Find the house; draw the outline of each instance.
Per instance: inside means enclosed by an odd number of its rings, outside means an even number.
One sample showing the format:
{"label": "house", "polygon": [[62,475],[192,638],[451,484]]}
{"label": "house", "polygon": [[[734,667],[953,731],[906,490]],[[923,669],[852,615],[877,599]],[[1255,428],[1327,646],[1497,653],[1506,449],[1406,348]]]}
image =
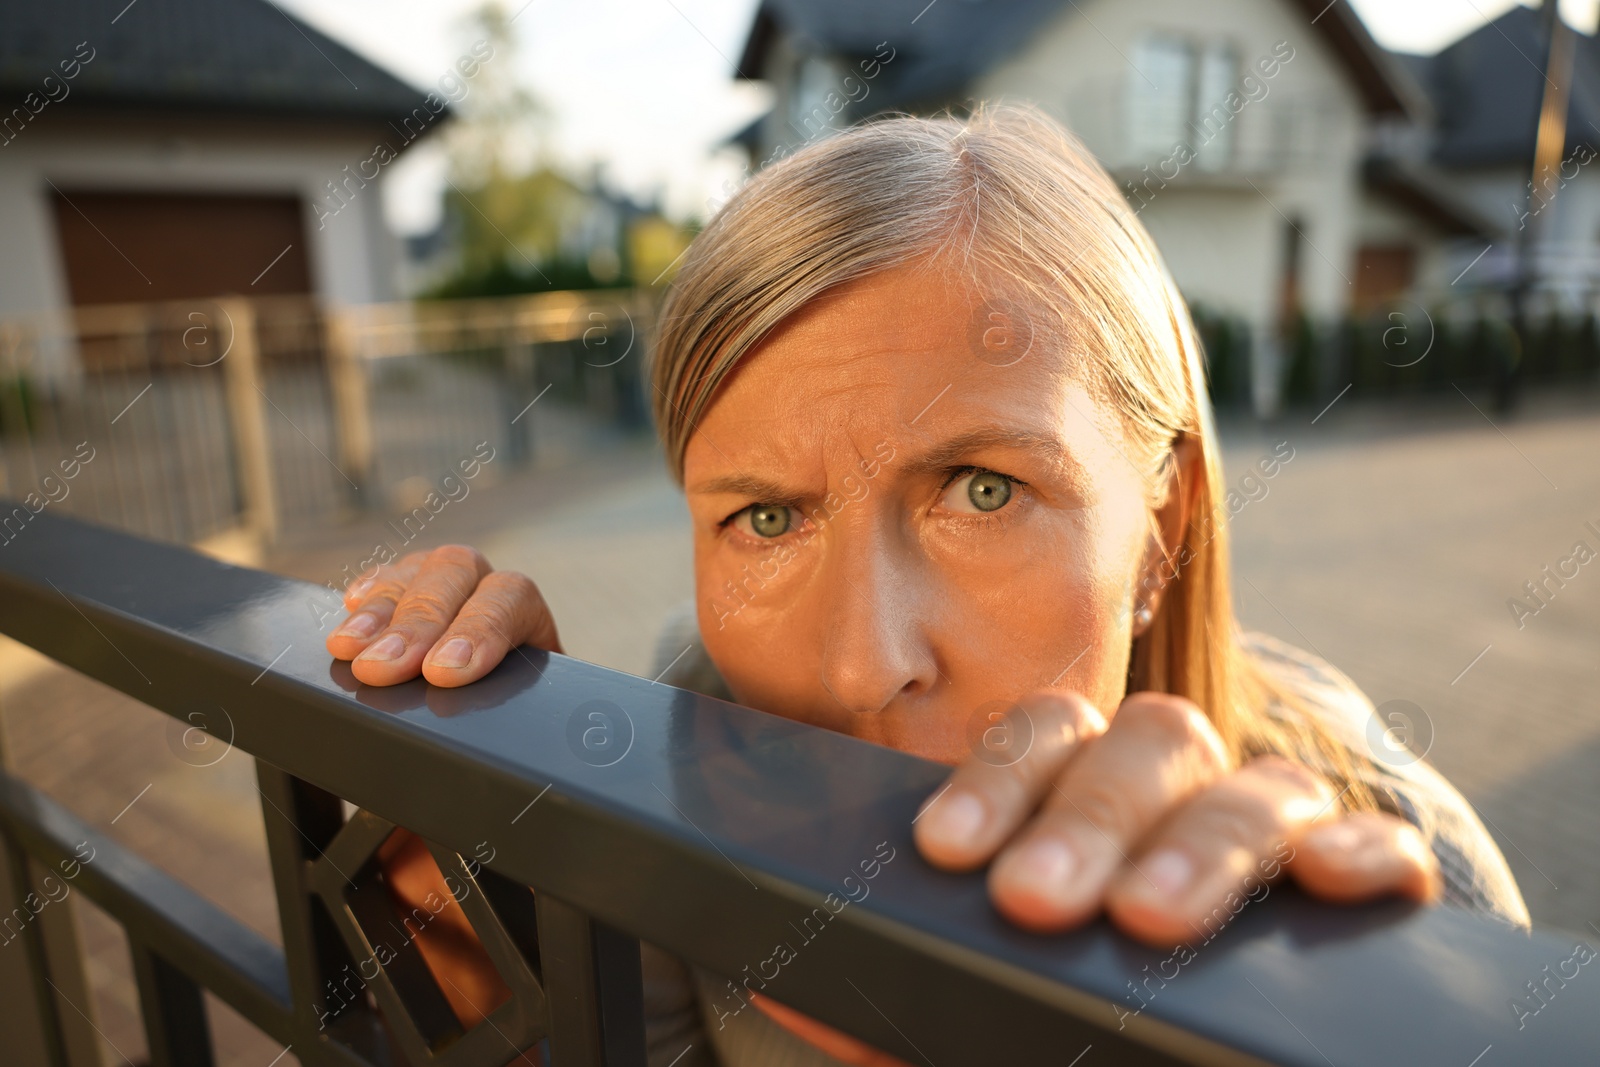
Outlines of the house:
{"label": "house", "polygon": [[1504,238],[1486,250],[1482,243],[1459,250],[1450,272],[1462,276],[1457,288],[1507,288],[1516,280],[1519,242],[1528,226],[1536,237],[1531,254],[1535,286],[1569,308],[1587,307],[1600,281],[1600,147],[1600,39],[1568,28],[1574,42],[1565,142],[1557,169],[1533,196],[1530,179],[1538,115],[1545,86],[1541,68],[1547,47],[1539,11],[1517,6],[1435,54],[1397,56],[1429,96],[1437,118],[1423,151],[1431,168],[1444,179],[1456,197],[1497,223]]}
{"label": "house", "polygon": [[1434,104],[1404,63],[1378,46],[1348,4],[1316,0],[968,0],[889,0],[864,8],[838,0],[762,0],[738,63],[737,77],[771,82],[776,106],[735,137],[756,166],[864,116],[894,108],[921,113],[1001,99],[1032,101],[1073,129],[1122,185],[1190,301],[1244,320],[1257,340],[1256,379],[1272,394],[1276,341],[1302,312],[1321,320],[1382,306],[1441,274],[1463,240],[1479,249],[1492,228],[1445,186],[1414,150],[1417,132],[1433,122]]}
{"label": "house", "polygon": [[0,228],[7,254],[0,258],[0,316],[92,304],[195,298],[226,294],[310,294],[335,302],[368,302],[393,296],[399,249],[384,225],[380,193],[389,162],[450,115],[447,94],[470,74],[444,71],[435,92],[414,88],[266,0],[139,0],[124,7],[87,0],[0,0]]}

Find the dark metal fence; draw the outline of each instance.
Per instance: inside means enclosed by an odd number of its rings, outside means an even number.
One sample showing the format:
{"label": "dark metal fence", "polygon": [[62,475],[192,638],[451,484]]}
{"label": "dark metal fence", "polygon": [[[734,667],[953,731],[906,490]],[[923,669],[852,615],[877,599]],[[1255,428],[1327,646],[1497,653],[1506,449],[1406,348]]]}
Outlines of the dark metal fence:
{"label": "dark metal fence", "polygon": [[1264,335],[1240,317],[1197,306],[1192,313],[1205,350],[1210,398],[1218,408],[1248,407],[1252,403],[1257,365],[1251,349],[1265,344],[1277,354],[1276,392],[1283,405],[1319,406],[1347,391],[1355,398],[1416,397],[1462,390],[1478,397],[1497,397],[1512,383],[1533,386],[1594,389],[1600,381],[1600,303],[1579,311],[1547,303],[1535,309],[1522,339],[1504,300],[1486,298],[1427,305],[1410,301],[1330,322],[1301,315],[1279,335]]}
{"label": "dark metal fence", "polygon": [[[325,654],[307,603],[321,602],[316,588],[46,513],[0,551],[0,632],[183,721],[229,724],[214,740],[255,756],[282,928],[282,951],[16,778],[0,777],[0,830],[9,880],[0,890],[1,923],[24,947],[0,947],[0,999],[34,1023],[4,1036],[8,1064],[65,1064],[60,947],[28,912],[46,872],[73,870],[75,886],[127,929],[154,1064],[208,1064],[205,988],[310,1064],[503,1064],[543,1040],[554,1066],[643,1064],[639,939],[729,978],[730,999],[759,966],[765,993],[914,1063],[952,1065],[1103,1064],[1473,1065],[1590,1063],[1600,1045],[1600,980],[1567,934],[1522,932],[1465,912],[1392,903],[1348,909],[1322,908],[1281,885],[1174,970],[1171,954],[1136,946],[1100,923],[1063,937],[1034,937],[1006,926],[987,905],[983,876],[939,874],[919,861],[909,836],[913,815],[945,769],[901,753],[535,650],[521,649],[486,679],[464,689],[364,688]],[[514,994],[480,1026],[461,1034],[428,967],[414,955],[377,952],[394,917],[372,855],[395,825],[415,830],[465,892],[462,903]],[[603,760],[580,737],[597,722],[611,732]],[[792,946],[776,977],[767,972],[777,942]],[[858,898],[868,861],[889,856]]]}

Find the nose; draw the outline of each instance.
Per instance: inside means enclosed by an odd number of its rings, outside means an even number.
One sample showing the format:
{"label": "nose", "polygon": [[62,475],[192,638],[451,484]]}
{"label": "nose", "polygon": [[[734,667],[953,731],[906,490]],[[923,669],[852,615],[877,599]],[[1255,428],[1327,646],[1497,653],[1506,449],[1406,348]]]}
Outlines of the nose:
{"label": "nose", "polygon": [[940,675],[931,636],[934,620],[929,614],[937,598],[917,546],[905,544],[892,530],[859,527],[837,532],[822,578],[832,603],[823,644],[822,683],[835,700],[852,713],[881,712],[897,699],[920,696],[932,690]]}

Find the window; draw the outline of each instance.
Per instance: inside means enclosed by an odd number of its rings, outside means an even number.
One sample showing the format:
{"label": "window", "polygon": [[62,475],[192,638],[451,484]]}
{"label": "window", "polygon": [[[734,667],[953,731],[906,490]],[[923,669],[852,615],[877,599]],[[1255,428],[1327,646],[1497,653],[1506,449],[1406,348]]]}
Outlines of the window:
{"label": "window", "polygon": [[1213,171],[1225,168],[1232,155],[1234,114],[1225,104],[1237,76],[1237,59],[1233,49],[1224,43],[1201,44],[1176,36],[1149,34],[1136,41],[1131,58],[1128,127],[1134,156],[1143,159],[1166,158],[1180,142],[1188,144],[1194,152],[1196,167]]}
{"label": "window", "polygon": [[808,141],[823,135],[825,131],[848,120],[835,118],[843,108],[845,101],[841,70],[837,64],[828,58],[816,55],[808,55],[801,60],[796,71],[789,102],[791,128]]}
{"label": "window", "polygon": [[1176,38],[1148,36],[1136,42],[1132,58],[1130,106],[1130,130],[1133,148],[1138,156],[1156,158],[1169,154],[1175,145],[1186,138],[1186,128],[1192,114],[1194,55],[1189,43]]}
{"label": "window", "polygon": [[1211,45],[1202,50],[1199,63],[1195,115],[1191,122],[1192,130],[1190,143],[1196,149],[1196,165],[1204,170],[1213,171],[1225,168],[1231,157],[1234,138],[1233,114],[1224,103],[1233,90],[1237,76],[1237,62],[1232,50],[1225,46]]}

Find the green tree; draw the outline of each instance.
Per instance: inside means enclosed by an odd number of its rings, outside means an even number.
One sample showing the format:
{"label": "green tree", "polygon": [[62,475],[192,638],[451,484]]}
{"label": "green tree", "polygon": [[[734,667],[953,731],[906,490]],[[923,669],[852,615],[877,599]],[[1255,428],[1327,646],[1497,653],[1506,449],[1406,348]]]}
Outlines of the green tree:
{"label": "green tree", "polygon": [[454,271],[434,289],[432,296],[490,295],[553,288],[587,287],[594,284],[587,271],[559,261],[560,236],[580,197],[578,190],[552,168],[549,149],[549,110],[516,80],[517,39],[504,5],[492,0],[475,11],[468,21],[475,40],[486,42],[492,51],[468,83],[468,90],[456,105],[457,117],[445,134],[448,185],[444,193],[444,217],[455,239],[457,261]]}

